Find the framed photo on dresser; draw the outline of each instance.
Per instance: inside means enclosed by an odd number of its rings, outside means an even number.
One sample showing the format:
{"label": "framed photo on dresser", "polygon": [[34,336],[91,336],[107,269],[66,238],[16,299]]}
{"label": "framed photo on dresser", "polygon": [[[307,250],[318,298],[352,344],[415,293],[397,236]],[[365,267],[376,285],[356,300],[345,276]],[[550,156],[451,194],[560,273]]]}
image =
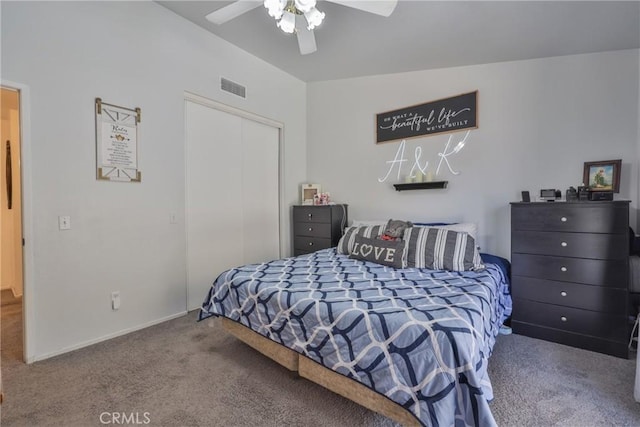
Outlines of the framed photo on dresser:
{"label": "framed photo on dresser", "polygon": [[301,205],[314,205],[314,197],[319,195],[321,191],[321,187],[320,184],[302,184],[301,191]]}
{"label": "framed photo on dresser", "polygon": [[619,193],[621,165],[621,159],[614,160],[587,162],[584,163],[583,182],[589,189],[589,191],[605,191]]}

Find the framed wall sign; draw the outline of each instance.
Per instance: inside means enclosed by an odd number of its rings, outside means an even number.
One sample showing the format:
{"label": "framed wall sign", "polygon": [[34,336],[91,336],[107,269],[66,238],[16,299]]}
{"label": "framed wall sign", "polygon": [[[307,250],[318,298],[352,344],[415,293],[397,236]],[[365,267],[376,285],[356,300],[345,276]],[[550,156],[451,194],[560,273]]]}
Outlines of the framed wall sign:
{"label": "framed wall sign", "polygon": [[478,127],[477,118],[477,91],[451,97],[381,113],[376,115],[376,143],[442,133],[449,133],[466,129],[473,129]]}
{"label": "framed wall sign", "polygon": [[138,167],[138,139],[139,124],[141,120],[141,108],[127,108],[102,102],[101,98],[95,98],[96,120],[96,145],[97,179],[102,180],[130,182],[141,182],[141,173]]}

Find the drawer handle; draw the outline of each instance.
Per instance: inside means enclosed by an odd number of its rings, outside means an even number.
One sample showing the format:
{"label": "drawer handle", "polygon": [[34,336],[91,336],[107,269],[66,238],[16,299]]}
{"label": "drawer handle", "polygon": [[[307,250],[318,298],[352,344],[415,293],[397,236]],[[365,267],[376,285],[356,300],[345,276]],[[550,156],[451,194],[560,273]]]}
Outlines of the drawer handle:
{"label": "drawer handle", "polygon": [[567,295],[568,294],[564,291],[561,291],[560,294],[562,297],[566,297]]}
{"label": "drawer handle", "polygon": [[568,271],[567,270],[567,268],[563,266],[562,268],[561,266],[561,271],[564,272]]}
{"label": "drawer handle", "polygon": [[562,322],[567,322],[568,318],[567,320],[567,317],[563,316],[560,317],[562,318],[560,318]]}
{"label": "drawer handle", "polygon": [[310,219],[312,218],[312,214],[310,212],[308,215],[309,220]]}
{"label": "drawer handle", "polygon": [[309,246],[313,246],[313,242],[309,242]]}
{"label": "drawer handle", "polygon": [[313,228],[311,227],[309,228],[308,229],[309,232],[313,231]]}
{"label": "drawer handle", "polygon": [[567,218],[565,217],[561,217],[561,222],[567,222]]}
{"label": "drawer handle", "polygon": [[567,245],[567,242],[561,242],[561,246],[563,247],[567,247],[568,243]]}

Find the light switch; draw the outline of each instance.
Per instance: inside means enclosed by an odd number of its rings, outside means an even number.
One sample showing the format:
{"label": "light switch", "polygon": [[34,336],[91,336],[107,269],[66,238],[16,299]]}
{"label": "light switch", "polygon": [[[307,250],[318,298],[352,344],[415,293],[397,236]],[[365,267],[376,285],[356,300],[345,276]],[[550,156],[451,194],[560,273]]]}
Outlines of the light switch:
{"label": "light switch", "polygon": [[70,216],[59,216],[59,230],[67,230],[71,229],[70,218]]}
{"label": "light switch", "polygon": [[114,311],[119,309],[120,307],[121,300],[120,297],[120,293],[119,291],[115,291],[111,293],[112,310],[114,310]]}

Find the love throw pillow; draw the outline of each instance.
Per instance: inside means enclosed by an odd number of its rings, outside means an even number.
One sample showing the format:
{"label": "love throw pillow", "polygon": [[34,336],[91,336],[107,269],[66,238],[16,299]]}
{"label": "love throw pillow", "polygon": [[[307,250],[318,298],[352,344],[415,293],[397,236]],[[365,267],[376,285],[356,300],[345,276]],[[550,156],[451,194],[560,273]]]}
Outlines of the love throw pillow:
{"label": "love throw pillow", "polygon": [[353,247],[348,258],[364,260],[396,268],[406,268],[405,245],[405,241],[387,241],[379,239],[372,239],[356,235]]}
{"label": "love throw pillow", "polygon": [[386,224],[378,224],[380,225],[362,226],[352,226],[346,229],[343,236],[340,239],[337,248],[337,252],[340,254],[351,254],[355,241],[356,236],[360,236],[368,238],[374,238],[379,237],[383,232]]}

